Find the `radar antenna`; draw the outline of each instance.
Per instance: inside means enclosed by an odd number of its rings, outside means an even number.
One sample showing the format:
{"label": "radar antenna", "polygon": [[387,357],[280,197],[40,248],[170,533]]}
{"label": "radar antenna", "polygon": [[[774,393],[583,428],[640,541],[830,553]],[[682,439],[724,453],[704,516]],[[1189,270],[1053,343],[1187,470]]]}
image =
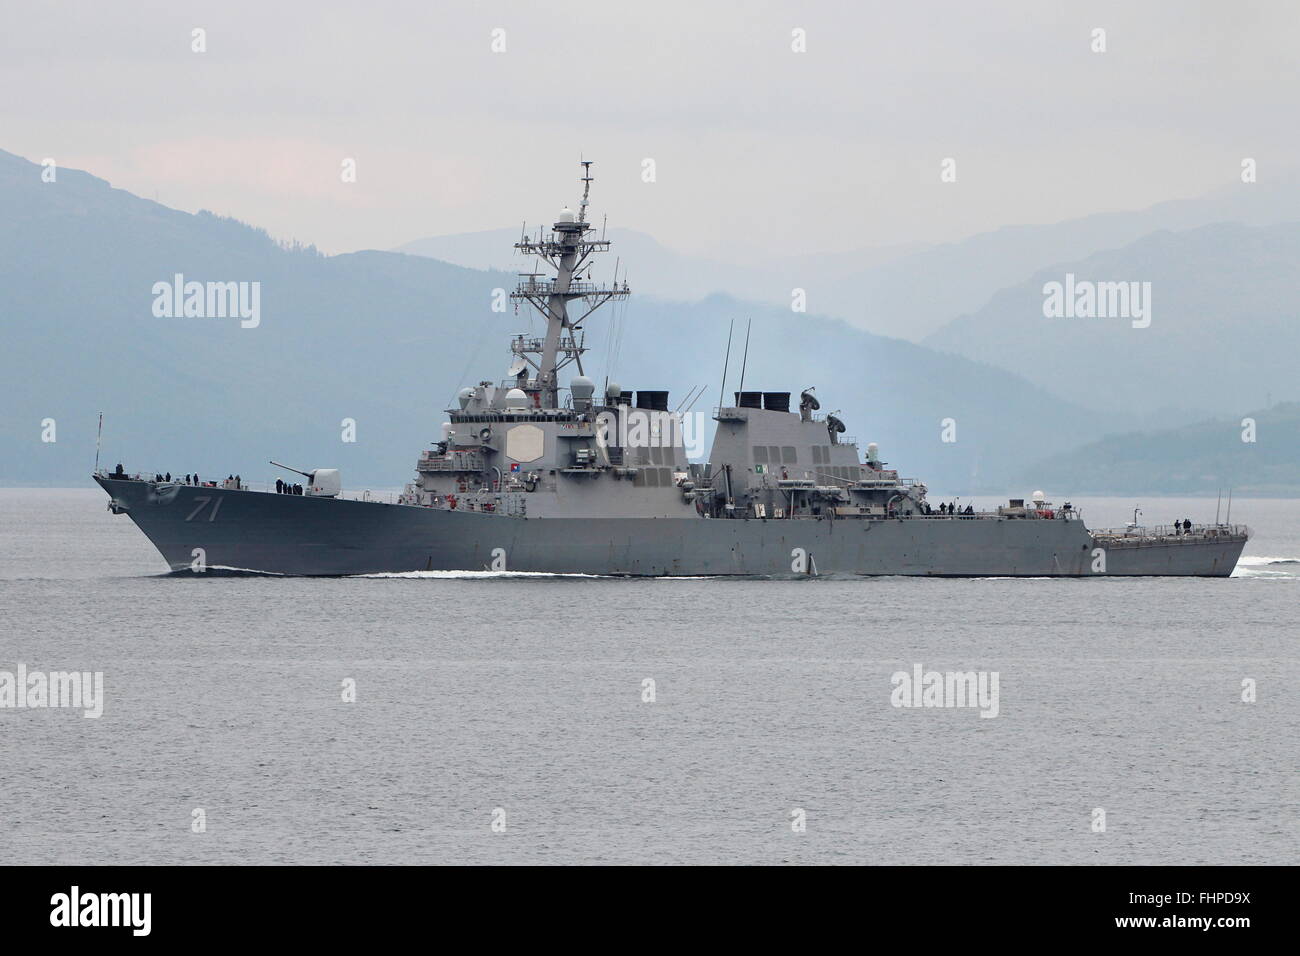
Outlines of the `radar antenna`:
{"label": "radar antenna", "polygon": [[[537,370],[535,390],[542,408],[558,409],[558,370],[575,361],[581,370],[581,354],[586,350],[581,333],[583,321],[608,301],[627,297],[631,293],[626,283],[606,286],[598,282],[578,281],[584,267],[590,272],[588,261],[594,253],[609,251],[610,240],[586,238],[592,229],[587,220],[590,192],[592,161],[581,160],[583,174],[580,178],[583,188],[578,215],[566,208],[547,235],[540,232],[535,240],[522,238],[514,247],[524,255],[534,255],[554,271],[554,278],[547,279],[536,273],[521,273],[519,283],[510,298],[528,302],[545,318],[547,325],[545,338],[516,337],[511,349]],[[583,298],[586,311],[576,318],[569,317],[568,302]]]}

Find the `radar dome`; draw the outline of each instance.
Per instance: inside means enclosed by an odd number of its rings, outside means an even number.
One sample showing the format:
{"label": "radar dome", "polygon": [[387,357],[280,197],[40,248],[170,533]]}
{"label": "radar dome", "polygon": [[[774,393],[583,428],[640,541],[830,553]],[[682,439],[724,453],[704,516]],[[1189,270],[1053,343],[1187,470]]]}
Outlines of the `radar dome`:
{"label": "radar dome", "polygon": [[567,206],[561,210],[558,219],[559,222],[568,223],[572,223],[576,221],[575,213]]}
{"label": "radar dome", "polygon": [[505,398],[505,407],[508,409],[520,409],[527,408],[529,404],[528,396],[521,389],[513,388],[507,391]]}
{"label": "radar dome", "polygon": [[464,409],[475,394],[473,387],[466,387],[461,389],[458,395],[458,400],[461,408]]}
{"label": "radar dome", "polygon": [[1045,496],[1044,492],[1040,490],[1035,490],[1031,497],[1033,501],[1037,503],[1041,503],[1045,500]]}
{"label": "radar dome", "polygon": [[583,375],[573,377],[570,383],[570,390],[574,409],[579,412],[586,412],[591,408],[595,385],[591,379]]}

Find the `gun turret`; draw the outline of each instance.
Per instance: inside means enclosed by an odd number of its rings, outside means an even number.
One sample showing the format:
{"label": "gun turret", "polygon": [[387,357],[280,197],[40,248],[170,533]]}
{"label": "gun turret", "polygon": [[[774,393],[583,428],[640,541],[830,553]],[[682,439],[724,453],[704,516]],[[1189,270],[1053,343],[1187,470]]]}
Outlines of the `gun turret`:
{"label": "gun turret", "polygon": [[305,476],[308,480],[306,491],[307,496],[328,497],[337,497],[341,492],[341,478],[338,470],[322,468],[304,471],[270,460],[271,465]]}

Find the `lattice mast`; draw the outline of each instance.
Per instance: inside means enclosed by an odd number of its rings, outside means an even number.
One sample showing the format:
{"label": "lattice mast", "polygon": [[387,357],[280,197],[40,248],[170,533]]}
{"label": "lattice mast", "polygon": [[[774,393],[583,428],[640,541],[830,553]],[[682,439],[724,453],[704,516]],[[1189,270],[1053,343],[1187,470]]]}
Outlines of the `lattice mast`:
{"label": "lattice mast", "polygon": [[[547,278],[545,273],[521,273],[519,283],[511,298],[525,301],[536,309],[548,323],[544,339],[516,338],[511,349],[535,368],[541,407],[548,409],[559,408],[557,372],[574,361],[582,373],[581,355],[584,351],[582,322],[611,299],[628,297],[630,290],[626,281],[619,285],[616,275],[611,286],[591,281],[589,260],[594,253],[608,251],[610,243],[607,239],[586,238],[593,229],[587,221],[590,188],[593,178],[590,174],[591,161],[583,161],[583,192],[577,216],[566,206],[548,234],[532,239],[524,237],[514,246],[521,254],[535,256],[554,271],[554,276]],[[585,310],[576,320],[569,317],[568,302],[583,299]]]}

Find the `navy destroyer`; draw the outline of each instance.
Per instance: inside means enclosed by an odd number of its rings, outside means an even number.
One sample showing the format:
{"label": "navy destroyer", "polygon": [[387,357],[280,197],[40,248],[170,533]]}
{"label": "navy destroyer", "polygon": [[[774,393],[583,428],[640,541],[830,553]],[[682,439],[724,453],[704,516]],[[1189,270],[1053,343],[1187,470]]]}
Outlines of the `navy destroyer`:
{"label": "navy destroyer", "polygon": [[130,516],[176,573],[206,573],[226,570],[294,575],[343,575],[421,571],[489,571],[661,576],[729,575],[1103,576],[1232,574],[1250,532],[1228,523],[1091,532],[1070,503],[1054,509],[1039,492],[984,512],[930,504],[925,485],[885,466],[874,443],[860,450],[836,414],[822,414],[814,387],[794,392],[738,391],[712,411],[716,434],[706,463],[687,461],[682,412],[669,409],[668,392],[598,384],[583,371],[584,325],[603,305],[631,294],[626,281],[591,281],[592,258],[611,246],[588,222],[592,164],[584,162],[578,210],[564,209],[549,229],[522,235],[515,248],[547,269],[522,275],[511,297],[545,320],[544,336],[515,335],[507,378],[462,388],[435,444],[418,457],[415,480],[392,503],[344,497],[337,469],[303,469],[304,485],[282,485],[288,494],[251,490],[235,479],[213,482],[96,469],[94,478],[110,497],[109,511]]}

